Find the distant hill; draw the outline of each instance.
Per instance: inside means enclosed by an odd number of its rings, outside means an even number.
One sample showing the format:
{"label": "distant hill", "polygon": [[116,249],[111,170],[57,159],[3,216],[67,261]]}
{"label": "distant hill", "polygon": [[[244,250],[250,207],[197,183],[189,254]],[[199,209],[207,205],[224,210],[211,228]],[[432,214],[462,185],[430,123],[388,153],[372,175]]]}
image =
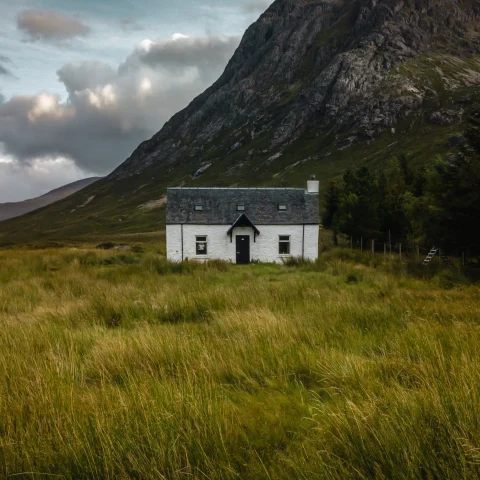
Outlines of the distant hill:
{"label": "distant hill", "polygon": [[31,239],[69,239],[90,234],[100,235],[161,230],[165,222],[165,195],[168,186],[196,186],[302,187],[312,173],[321,181],[321,193],[331,179],[341,180],[346,169],[367,165],[373,170],[388,171],[396,154],[405,153],[415,166],[432,162],[437,155],[450,156],[458,146],[472,108],[480,109],[480,0],[276,0],[247,31],[221,77],[186,108],[173,116],[155,136],[144,142],[108,177],[78,193],[37,212],[2,223],[0,243],[27,242]]}
{"label": "distant hill", "polygon": [[61,187],[53,190],[39,197],[19,202],[0,203],[0,221],[20,216],[46,206],[63,199],[83,189],[100,179],[102,177],[91,177]]}

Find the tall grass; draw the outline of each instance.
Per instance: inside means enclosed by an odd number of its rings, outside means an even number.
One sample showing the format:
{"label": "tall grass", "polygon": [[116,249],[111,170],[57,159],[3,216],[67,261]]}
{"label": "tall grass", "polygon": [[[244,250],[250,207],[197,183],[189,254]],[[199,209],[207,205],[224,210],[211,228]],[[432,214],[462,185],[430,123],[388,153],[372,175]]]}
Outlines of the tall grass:
{"label": "tall grass", "polygon": [[326,252],[317,264],[233,266],[219,262],[208,264],[169,264],[156,253],[121,253],[69,249],[61,250],[0,252],[0,478],[45,478],[55,474],[64,478],[269,479],[475,479],[480,477],[480,327],[479,322],[480,290],[477,285],[415,277],[407,268],[386,261],[372,266],[367,256],[354,261],[343,251]]}

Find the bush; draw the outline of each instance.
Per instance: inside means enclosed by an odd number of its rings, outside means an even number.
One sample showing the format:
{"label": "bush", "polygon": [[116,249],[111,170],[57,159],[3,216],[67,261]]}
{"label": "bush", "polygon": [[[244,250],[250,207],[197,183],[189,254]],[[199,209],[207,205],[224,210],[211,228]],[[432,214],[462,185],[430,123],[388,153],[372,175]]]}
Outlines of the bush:
{"label": "bush", "polygon": [[439,287],[445,289],[453,289],[456,285],[465,284],[469,281],[459,272],[448,269],[444,269],[435,275],[434,279],[435,278]]}
{"label": "bush", "polygon": [[358,279],[357,279],[356,275],[350,274],[347,276],[346,283],[349,284],[354,284],[358,283]]}

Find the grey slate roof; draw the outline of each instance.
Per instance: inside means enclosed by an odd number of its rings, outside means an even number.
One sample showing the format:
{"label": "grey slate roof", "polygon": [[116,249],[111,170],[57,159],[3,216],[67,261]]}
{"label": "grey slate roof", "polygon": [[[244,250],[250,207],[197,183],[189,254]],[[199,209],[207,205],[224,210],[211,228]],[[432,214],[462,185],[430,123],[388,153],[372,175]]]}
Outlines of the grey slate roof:
{"label": "grey slate roof", "polygon": [[[319,224],[319,195],[308,193],[304,189],[284,188],[275,189],[259,188],[168,188],[167,193],[167,224],[231,225],[237,220],[242,212],[237,211],[237,204],[245,205],[245,213],[252,222],[257,225]],[[287,211],[279,211],[278,207],[281,203],[287,207]],[[204,211],[195,211],[195,205],[202,205]]]}

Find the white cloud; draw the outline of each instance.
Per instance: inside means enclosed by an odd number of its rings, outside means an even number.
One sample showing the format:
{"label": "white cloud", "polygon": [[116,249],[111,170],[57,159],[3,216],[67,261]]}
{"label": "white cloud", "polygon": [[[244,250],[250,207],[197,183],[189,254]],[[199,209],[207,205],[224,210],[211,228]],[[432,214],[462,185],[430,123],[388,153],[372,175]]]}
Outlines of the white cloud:
{"label": "white cloud", "polygon": [[171,38],[175,41],[176,40],[180,40],[189,38],[189,36],[184,35],[180,33],[174,33]]}

